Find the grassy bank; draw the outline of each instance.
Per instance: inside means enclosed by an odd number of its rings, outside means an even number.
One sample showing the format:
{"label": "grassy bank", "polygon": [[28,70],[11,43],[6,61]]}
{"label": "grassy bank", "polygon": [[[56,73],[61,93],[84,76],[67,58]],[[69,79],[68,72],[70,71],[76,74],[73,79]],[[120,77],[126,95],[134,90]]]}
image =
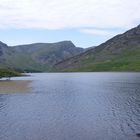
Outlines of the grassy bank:
{"label": "grassy bank", "polygon": [[4,69],[0,69],[0,78],[9,77],[21,76],[22,75],[18,72],[14,70]]}

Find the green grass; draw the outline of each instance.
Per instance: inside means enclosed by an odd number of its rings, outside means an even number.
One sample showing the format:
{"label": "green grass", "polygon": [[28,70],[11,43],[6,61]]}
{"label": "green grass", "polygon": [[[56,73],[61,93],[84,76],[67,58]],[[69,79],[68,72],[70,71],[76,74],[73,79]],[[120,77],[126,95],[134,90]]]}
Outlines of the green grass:
{"label": "green grass", "polygon": [[0,78],[7,77],[21,76],[21,74],[20,73],[13,70],[5,69],[0,69]]}
{"label": "green grass", "polygon": [[41,72],[47,70],[49,70],[49,67],[47,65],[43,65],[34,61],[29,55],[23,54],[19,54],[13,55],[14,54],[7,56],[6,55],[6,59],[4,63],[5,64],[0,63],[0,68],[6,68],[17,69],[19,71],[25,72],[23,71],[32,72]]}
{"label": "green grass", "polygon": [[67,72],[77,72],[82,71],[80,72],[88,71],[86,72],[98,71],[96,72],[101,71],[140,71],[140,62],[135,62],[135,63],[127,61],[121,62],[123,61],[115,61],[117,62],[111,61],[113,62],[105,62],[93,64],[87,66],[77,67],[79,68],[65,69],[62,71]]}
{"label": "green grass", "polygon": [[95,57],[92,56],[90,57],[84,61],[81,62],[79,67],[71,68],[66,68],[62,71],[67,72],[83,72],[87,71],[85,72],[104,71],[133,71],[140,72],[140,50],[135,50],[127,51],[129,50],[124,50],[123,53],[119,54],[119,55],[112,58],[113,59],[98,62],[94,62],[94,59],[90,59]]}

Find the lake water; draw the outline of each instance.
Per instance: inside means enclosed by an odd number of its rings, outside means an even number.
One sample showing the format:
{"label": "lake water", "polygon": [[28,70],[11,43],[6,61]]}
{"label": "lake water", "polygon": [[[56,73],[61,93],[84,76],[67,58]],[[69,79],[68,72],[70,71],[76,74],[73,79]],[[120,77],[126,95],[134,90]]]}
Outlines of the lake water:
{"label": "lake water", "polygon": [[0,81],[0,140],[139,140],[140,138],[135,134],[140,133],[140,73],[40,73],[36,74],[33,74],[29,77],[22,77],[14,78],[10,81]]}

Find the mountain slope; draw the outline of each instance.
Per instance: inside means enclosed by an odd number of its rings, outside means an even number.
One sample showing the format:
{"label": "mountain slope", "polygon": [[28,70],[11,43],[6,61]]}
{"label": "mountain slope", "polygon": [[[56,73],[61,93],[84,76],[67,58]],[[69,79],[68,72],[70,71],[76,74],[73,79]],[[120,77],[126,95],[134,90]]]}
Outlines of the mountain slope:
{"label": "mountain slope", "polygon": [[128,31],[123,34],[118,35],[116,36],[104,43],[81,54],[72,58],[66,60],[59,63],[54,66],[55,70],[60,71],[140,71],[140,24],[139,26]]}
{"label": "mountain slope", "polygon": [[51,70],[52,66],[57,63],[61,61],[70,57],[72,57],[84,51],[82,50],[84,49],[75,47],[75,45],[70,41],[62,41],[64,42],[52,43],[39,43],[24,45],[14,46],[10,47],[5,44],[1,42],[0,43],[0,68],[6,68],[8,67],[20,70],[31,71],[47,71]]}

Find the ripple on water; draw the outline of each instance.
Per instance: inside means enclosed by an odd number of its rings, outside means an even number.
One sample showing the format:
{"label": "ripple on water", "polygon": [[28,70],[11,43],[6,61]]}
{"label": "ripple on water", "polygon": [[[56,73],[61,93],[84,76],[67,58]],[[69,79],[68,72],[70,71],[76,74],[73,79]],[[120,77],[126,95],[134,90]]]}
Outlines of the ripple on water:
{"label": "ripple on water", "polygon": [[[37,74],[32,74],[31,77],[15,79],[12,81],[6,81],[0,82],[0,93],[7,93],[5,94],[0,94],[0,139],[5,140],[33,140],[63,140],[61,139],[70,140],[78,140],[76,139],[85,140],[111,140],[115,139],[120,140],[138,140],[140,135],[140,86],[140,73],[54,73],[41,73]],[[33,93],[31,94],[10,94],[12,93]]]}

